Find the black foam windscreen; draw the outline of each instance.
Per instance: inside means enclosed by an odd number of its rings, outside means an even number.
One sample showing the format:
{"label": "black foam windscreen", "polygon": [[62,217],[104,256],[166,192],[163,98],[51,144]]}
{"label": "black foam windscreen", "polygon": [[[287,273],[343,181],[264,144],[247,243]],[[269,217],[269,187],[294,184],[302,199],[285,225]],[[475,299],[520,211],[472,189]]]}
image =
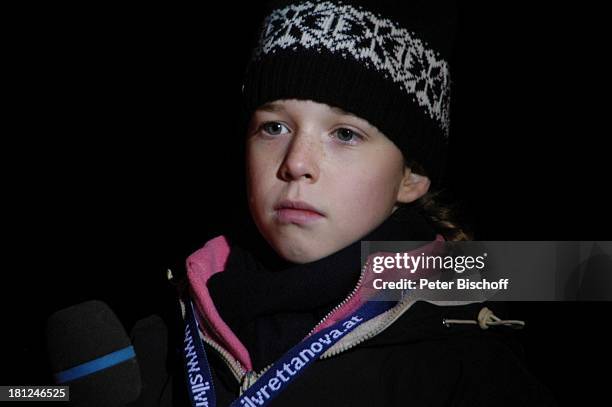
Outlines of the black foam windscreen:
{"label": "black foam windscreen", "polygon": [[122,406],[138,398],[141,390],[141,380],[138,363],[135,356],[130,356],[133,349],[130,341],[120,321],[109,307],[101,301],[92,300],[63,309],[51,315],[47,321],[46,333],[48,357],[57,383],[69,386],[71,405],[104,406]]}

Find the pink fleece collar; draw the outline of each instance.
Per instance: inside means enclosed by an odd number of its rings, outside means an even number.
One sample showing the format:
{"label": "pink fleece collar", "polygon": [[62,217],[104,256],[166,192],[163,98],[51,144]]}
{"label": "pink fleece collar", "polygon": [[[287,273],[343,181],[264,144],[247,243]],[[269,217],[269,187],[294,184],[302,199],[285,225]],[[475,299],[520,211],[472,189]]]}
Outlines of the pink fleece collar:
{"label": "pink fleece collar", "polygon": [[[208,281],[214,274],[224,271],[230,251],[230,247],[225,236],[220,235],[210,240],[201,248],[188,257],[186,262],[188,279],[190,284],[193,300],[203,321],[201,325],[204,334],[211,337],[225,347],[232,355],[238,361],[250,372],[253,368],[251,358],[246,348],[231,329],[223,320],[212,300],[207,285]],[[331,314],[314,332],[317,332],[326,328],[345,318],[365,303],[371,294],[368,289],[362,289],[369,286],[364,282],[360,288],[350,300]],[[444,241],[442,235],[437,235],[434,243]]]}
{"label": "pink fleece collar", "polygon": [[246,348],[231,329],[222,319],[211,298],[207,285],[208,280],[215,274],[224,270],[230,251],[229,244],[224,236],[218,236],[209,241],[200,249],[189,256],[186,263],[187,269],[187,274],[196,307],[205,323],[201,325],[206,334],[210,335],[227,349],[248,371],[252,370],[252,364],[250,356]]}

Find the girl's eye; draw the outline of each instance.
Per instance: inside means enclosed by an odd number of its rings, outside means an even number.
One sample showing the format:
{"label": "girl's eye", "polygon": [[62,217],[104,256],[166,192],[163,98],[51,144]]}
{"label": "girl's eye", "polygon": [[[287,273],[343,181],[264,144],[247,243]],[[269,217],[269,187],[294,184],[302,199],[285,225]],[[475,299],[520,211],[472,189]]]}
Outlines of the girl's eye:
{"label": "girl's eye", "polygon": [[[265,132],[271,135],[276,135],[285,134],[289,132],[288,128],[284,125],[278,122],[265,122],[261,127]],[[283,132],[283,130],[284,129],[287,131]]]}
{"label": "girl's eye", "polygon": [[336,129],[335,134],[337,139],[341,142],[347,144],[355,144],[355,143],[363,138],[361,135],[349,129],[345,128],[341,128],[337,130]]}

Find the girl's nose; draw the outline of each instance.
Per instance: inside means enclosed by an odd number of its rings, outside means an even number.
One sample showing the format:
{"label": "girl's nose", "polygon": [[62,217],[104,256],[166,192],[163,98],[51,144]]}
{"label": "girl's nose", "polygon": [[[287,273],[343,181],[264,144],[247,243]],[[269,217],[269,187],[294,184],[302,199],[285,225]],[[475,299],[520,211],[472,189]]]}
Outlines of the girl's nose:
{"label": "girl's nose", "polygon": [[296,133],[288,147],[282,164],[279,170],[279,177],[285,181],[292,181],[299,180],[303,178],[312,183],[317,181],[319,176],[319,165],[321,158],[321,147],[317,142],[312,135],[308,135],[304,133]]}

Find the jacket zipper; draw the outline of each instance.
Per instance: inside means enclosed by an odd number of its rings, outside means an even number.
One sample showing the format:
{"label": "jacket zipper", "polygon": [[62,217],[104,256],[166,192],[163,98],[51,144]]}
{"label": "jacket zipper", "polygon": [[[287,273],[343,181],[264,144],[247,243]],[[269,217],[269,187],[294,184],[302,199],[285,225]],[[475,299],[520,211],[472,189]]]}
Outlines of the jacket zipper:
{"label": "jacket zipper", "polygon": [[341,303],[336,306],[329,312],[328,312],[320,322],[316,324],[314,328],[308,333],[307,337],[313,334],[330,316],[347,303],[353,298],[356,293],[360,288],[363,282],[365,276],[365,272],[369,264],[366,260],[366,262],[362,268],[359,279],[357,284],[351,292]]}
{"label": "jacket zipper", "polygon": [[273,366],[273,363],[264,368],[259,372],[251,371],[245,372],[245,373],[241,380],[239,380],[240,386],[240,390],[239,395],[241,395],[249,388],[262,376],[267,372],[267,370]]}
{"label": "jacket zipper", "polygon": [[241,364],[238,360],[237,360],[226,350],[219,344],[213,340],[204,335],[200,330],[199,334],[203,341],[207,343],[211,348],[218,352],[221,357],[225,362],[234,376],[239,382],[244,376],[247,372],[245,368]]}

